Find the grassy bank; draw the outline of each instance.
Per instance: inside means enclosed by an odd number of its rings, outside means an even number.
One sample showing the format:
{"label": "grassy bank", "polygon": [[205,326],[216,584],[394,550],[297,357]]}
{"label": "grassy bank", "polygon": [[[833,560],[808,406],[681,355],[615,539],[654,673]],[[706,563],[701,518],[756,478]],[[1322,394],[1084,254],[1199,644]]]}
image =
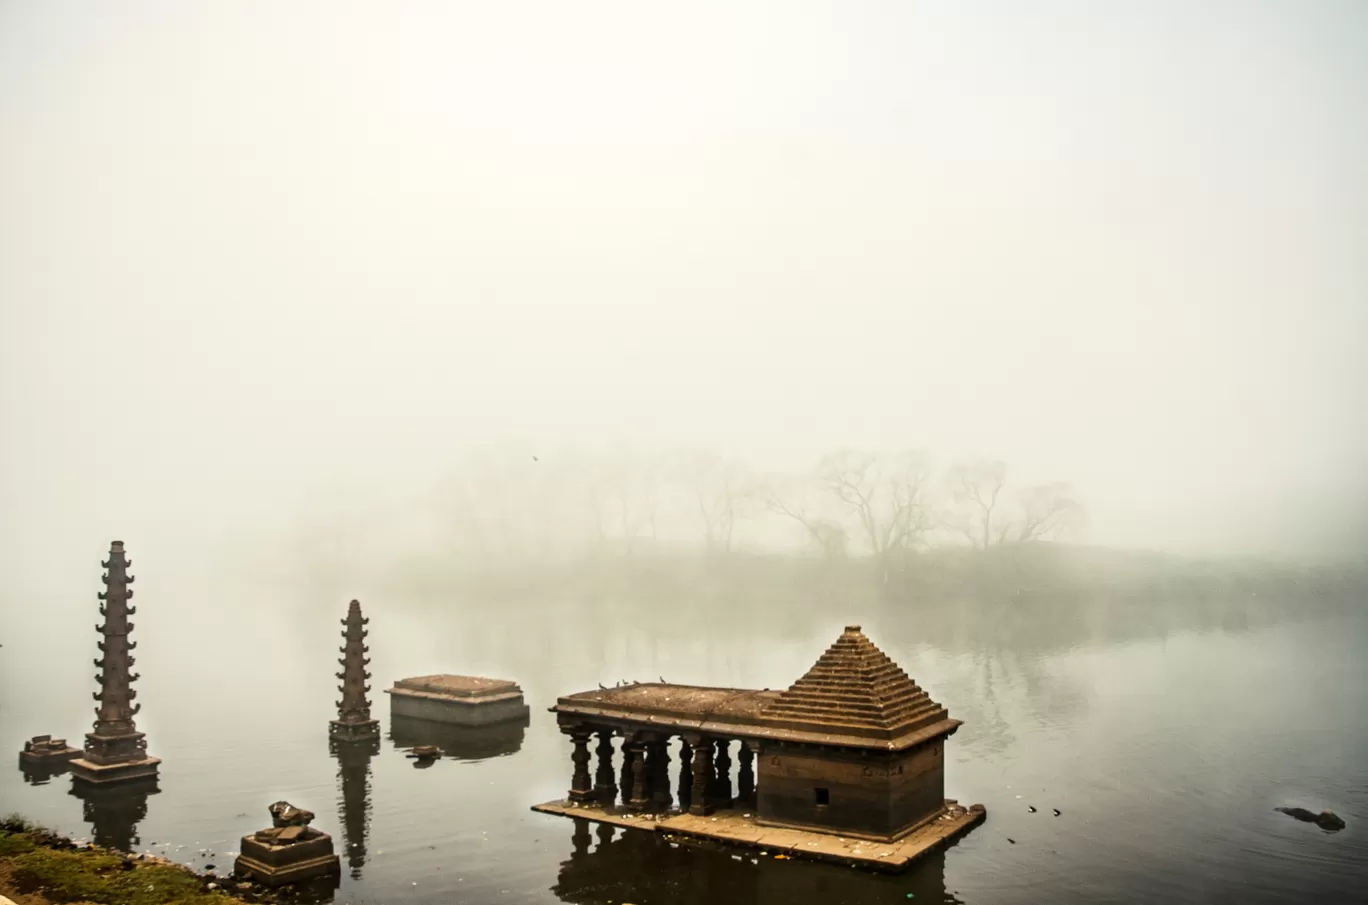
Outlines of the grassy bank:
{"label": "grassy bank", "polygon": [[[0,894],[21,905],[232,905],[236,903],[266,903],[282,901],[278,895],[254,884],[240,884],[233,879],[197,874],[185,866],[151,856],[129,854],[88,845],[80,845],[13,815],[0,820]],[[231,886],[233,893],[225,892],[221,885]]]}

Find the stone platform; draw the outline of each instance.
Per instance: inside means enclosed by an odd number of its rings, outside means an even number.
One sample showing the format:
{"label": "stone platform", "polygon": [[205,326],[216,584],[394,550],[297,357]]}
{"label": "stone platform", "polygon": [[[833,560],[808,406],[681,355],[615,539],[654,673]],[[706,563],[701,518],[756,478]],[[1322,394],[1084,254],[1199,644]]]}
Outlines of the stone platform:
{"label": "stone platform", "polygon": [[287,827],[274,830],[279,839],[263,838],[272,830],[241,838],[240,852],[234,864],[234,874],[249,876],[268,886],[292,884],[340,873],[340,858],[335,853],[331,836],[306,827]]}
{"label": "stone platform", "polygon": [[598,805],[558,801],[533,806],[534,811],[666,834],[671,837],[703,839],[757,850],[768,854],[848,865],[889,873],[900,873],[922,857],[948,845],[985,820],[987,811],[980,803],[963,808],[954,799],[947,799],[941,813],[897,840],[883,842],[793,828],[782,828],[759,825],[753,811],[721,810],[710,816],[697,816],[677,811],[655,815],[634,813],[617,808],[604,808]]}
{"label": "stone platform", "polygon": [[529,718],[530,711],[524,700],[520,687],[512,681],[470,676],[444,675],[431,675],[401,679],[385,692],[391,696],[391,715],[458,725],[478,726]]}
{"label": "stone platform", "polygon": [[160,758],[146,757],[109,764],[94,763],[82,757],[69,761],[70,771],[75,780],[95,785],[154,780],[158,777]]}
{"label": "stone platform", "polygon": [[55,767],[59,765],[63,768],[72,760],[81,756],[83,752],[79,749],[68,746],[65,739],[55,739],[48,735],[39,735],[26,742],[20,754],[20,763],[28,767]]}

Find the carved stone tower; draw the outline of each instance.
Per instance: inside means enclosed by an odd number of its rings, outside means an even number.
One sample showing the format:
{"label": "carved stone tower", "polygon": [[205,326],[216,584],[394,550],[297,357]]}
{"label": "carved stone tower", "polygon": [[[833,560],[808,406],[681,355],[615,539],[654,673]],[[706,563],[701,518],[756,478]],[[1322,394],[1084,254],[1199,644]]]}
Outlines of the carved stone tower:
{"label": "carved stone tower", "polygon": [[362,617],[359,601],[351,600],[347,616],[343,621],[345,645],[339,649],[343,656],[339,661],[344,670],[335,675],[343,682],[339,689],[343,698],[338,702],[339,716],[330,723],[330,737],[339,741],[361,740],[379,738],[379,722],[371,718],[369,701],[367,697],[370,687],[366,682],[372,675],[364,669],[371,662],[365,655],[369,649],[363,642],[369,631],[363,627],[370,621]]}
{"label": "carved stone tower", "polygon": [[136,729],[134,717],[141,705],[131,704],[137,693],[130,687],[139,675],[130,671],[135,661],[131,653],[137,643],[128,639],[134,625],[129,619],[137,610],[127,602],[133,597],[133,576],[126,573],[131,562],[126,560],[123,542],[112,541],[108,561],[101,564],[108,571],[101,577],[108,590],[99,593],[101,614],[106,620],[96,628],[104,638],[97,645],[103,656],[93,662],[102,672],[95,677],[102,689],[93,695],[98,704],[93,732],[86,735],[83,755],[69,764],[75,780],[98,784],[156,779],[160,760],[147,755],[145,736]]}

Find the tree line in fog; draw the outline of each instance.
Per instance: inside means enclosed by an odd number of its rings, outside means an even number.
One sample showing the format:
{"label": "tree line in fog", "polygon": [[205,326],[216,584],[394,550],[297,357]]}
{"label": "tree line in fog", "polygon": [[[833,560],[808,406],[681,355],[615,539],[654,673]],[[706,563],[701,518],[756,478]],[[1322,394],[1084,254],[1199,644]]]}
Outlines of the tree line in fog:
{"label": "tree line in fog", "polygon": [[693,550],[716,554],[781,550],[835,558],[865,555],[886,562],[896,556],[943,546],[997,547],[1065,537],[1083,527],[1084,508],[1066,482],[1022,483],[1014,481],[1006,463],[994,460],[966,460],[938,469],[922,452],[879,453],[847,449],[832,451],[801,473],[763,472],[740,460],[705,450],[542,451],[506,445],[467,453],[437,496],[443,532],[472,557],[562,560],[605,554],[628,556],[653,552]]}

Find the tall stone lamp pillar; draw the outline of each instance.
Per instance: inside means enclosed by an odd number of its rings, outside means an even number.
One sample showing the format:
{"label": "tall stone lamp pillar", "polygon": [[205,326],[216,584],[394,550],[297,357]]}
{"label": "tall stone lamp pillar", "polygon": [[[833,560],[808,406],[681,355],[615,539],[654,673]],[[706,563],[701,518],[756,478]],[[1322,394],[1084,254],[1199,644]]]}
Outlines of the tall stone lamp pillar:
{"label": "tall stone lamp pillar", "polygon": [[135,624],[129,619],[137,610],[128,602],[133,596],[134,577],[126,572],[132,562],[126,559],[123,542],[112,541],[108,560],[101,565],[108,571],[101,577],[107,589],[99,594],[101,615],[106,621],[96,627],[104,639],[97,644],[102,656],[93,663],[102,671],[95,676],[101,690],[93,694],[97,705],[93,732],[86,734],[83,754],[69,763],[75,781],[96,784],[111,784],[138,780],[156,782],[160,760],[147,754],[145,735],[137,730],[134,718],[142,706],[131,703],[137,694],[130,686],[139,676],[130,671],[136,660],[130,653],[137,645],[128,638]]}
{"label": "tall stone lamp pillar", "polygon": [[343,655],[339,661],[344,669],[335,675],[342,683],[339,689],[343,698],[338,702],[339,716],[330,723],[330,738],[337,741],[359,741],[379,738],[380,733],[378,721],[371,718],[370,703],[367,696],[371,686],[366,684],[371,675],[365,668],[371,661],[365,656],[369,648],[363,643],[369,631],[364,628],[370,619],[363,618],[359,601],[351,600],[346,618],[342,621],[345,644],[339,649]]}

